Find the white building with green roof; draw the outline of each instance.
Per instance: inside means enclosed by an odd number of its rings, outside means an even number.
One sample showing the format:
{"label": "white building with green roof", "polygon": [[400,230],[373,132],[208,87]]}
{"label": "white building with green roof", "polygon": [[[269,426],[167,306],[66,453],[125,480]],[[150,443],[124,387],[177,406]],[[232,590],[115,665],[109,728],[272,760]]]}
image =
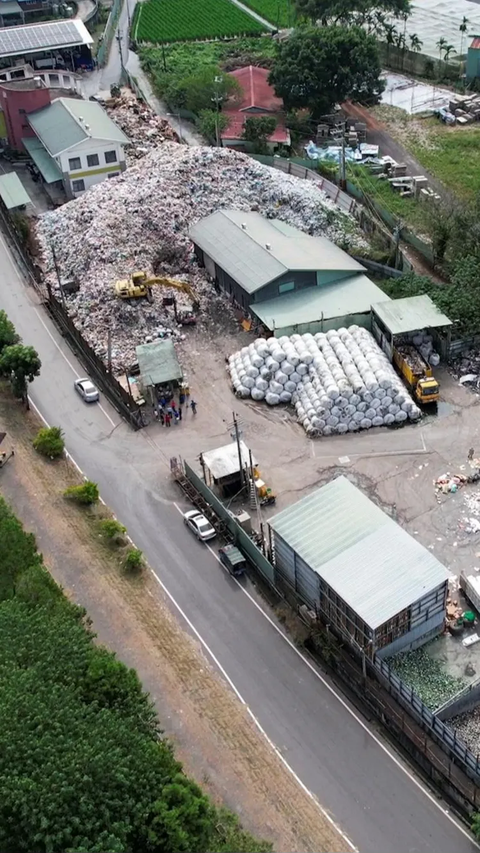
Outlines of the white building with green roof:
{"label": "white building with green roof", "polygon": [[104,180],[118,175],[126,168],[124,147],[130,140],[97,102],[70,98],[58,98],[47,106],[28,114],[27,119],[41,146],[28,145],[32,140],[22,140],[42,175],[47,168],[49,180],[53,171],[62,181],[68,199],[77,197],[90,187]]}

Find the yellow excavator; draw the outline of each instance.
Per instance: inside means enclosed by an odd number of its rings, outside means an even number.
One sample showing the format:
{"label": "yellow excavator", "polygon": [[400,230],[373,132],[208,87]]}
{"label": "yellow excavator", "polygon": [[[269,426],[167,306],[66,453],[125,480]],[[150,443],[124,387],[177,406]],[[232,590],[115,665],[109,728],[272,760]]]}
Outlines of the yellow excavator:
{"label": "yellow excavator", "polygon": [[[127,299],[146,298],[150,303],[153,301],[152,292],[152,286],[158,286],[170,288],[183,292],[189,296],[192,306],[192,311],[186,312],[191,320],[194,311],[198,310],[199,305],[192,287],[187,283],[171,279],[164,277],[150,276],[144,271],[135,271],[129,279],[120,280],[115,283],[115,292],[118,297],[122,299]],[[175,311],[178,322],[182,322],[182,313]]]}

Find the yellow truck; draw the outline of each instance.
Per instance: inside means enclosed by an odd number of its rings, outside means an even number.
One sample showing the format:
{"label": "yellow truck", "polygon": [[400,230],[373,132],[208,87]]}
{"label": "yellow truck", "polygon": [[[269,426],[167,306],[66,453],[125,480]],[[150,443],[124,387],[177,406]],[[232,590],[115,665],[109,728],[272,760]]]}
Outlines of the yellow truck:
{"label": "yellow truck", "polygon": [[423,358],[414,345],[403,344],[393,349],[393,361],[408,388],[413,392],[418,402],[423,405],[437,402],[439,398],[439,386],[437,381],[433,376],[431,367]]}

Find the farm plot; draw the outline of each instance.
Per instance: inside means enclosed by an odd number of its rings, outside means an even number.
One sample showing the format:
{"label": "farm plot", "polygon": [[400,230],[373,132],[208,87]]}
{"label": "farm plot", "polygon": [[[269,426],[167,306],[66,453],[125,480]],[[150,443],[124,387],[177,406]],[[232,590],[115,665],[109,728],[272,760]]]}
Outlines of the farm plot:
{"label": "farm plot", "polygon": [[132,32],[134,40],[139,42],[158,43],[198,40],[239,35],[254,35],[263,32],[265,28],[255,19],[227,0],[203,0],[200,4],[195,0],[147,0],[136,6]]}
{"label": "farm plot", "polygon": [[293,0],[243,0],[244,4],[249,7],[266,20],[278,28],[290,27],[294,24],[296,15]]}

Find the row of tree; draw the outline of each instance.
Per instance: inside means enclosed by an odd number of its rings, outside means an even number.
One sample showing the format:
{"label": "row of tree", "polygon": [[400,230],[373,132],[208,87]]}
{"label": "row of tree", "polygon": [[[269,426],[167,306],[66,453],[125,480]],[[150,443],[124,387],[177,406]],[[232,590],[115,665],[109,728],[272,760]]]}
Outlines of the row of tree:
{"label": "row of tree", "polygon": [[175,853],[245,851],[262,853],[272,848],[243,831],[232,814],[215,807],[201,789],[185,775],[170,743],[164,739],[152,704],[142,689],[136,672],[124,666],[112,653],[96,644],[83,610],[69,602],[46,569],[32,534],[27,534],[4,500],[0,498],[0,850],[5,853]]}
{"label": "row of tree", "polygon": [[24,345],[13,324],[4,311],[0,309],[0,375],[10,381],[13,392],[18,398],[23,399],[28,405],[28,398],[27,391],[29,382],[33,382],[34,378],[40,374],[41,362],[37,352],[33,347]]}

